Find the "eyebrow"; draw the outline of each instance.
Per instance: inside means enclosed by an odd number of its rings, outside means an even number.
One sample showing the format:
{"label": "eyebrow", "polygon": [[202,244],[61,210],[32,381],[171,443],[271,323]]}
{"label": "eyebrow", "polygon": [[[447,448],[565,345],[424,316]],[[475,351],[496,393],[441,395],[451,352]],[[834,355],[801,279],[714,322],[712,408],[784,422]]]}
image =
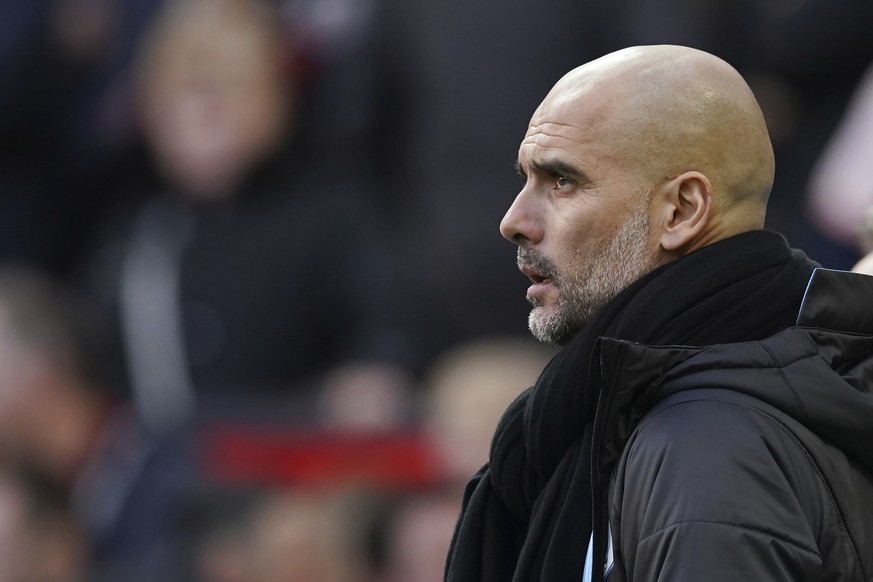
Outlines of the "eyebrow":
{"label": "eyebrow", "polygon": [[[561,160],[547,160],[545,161],[531,161],[530,167],[537,172],[553,175],[561,175],[581,183],[588,181],[587,176],[577,168]],[[517,172],[524,177],[525,173],[517,160],[515,166]]]}

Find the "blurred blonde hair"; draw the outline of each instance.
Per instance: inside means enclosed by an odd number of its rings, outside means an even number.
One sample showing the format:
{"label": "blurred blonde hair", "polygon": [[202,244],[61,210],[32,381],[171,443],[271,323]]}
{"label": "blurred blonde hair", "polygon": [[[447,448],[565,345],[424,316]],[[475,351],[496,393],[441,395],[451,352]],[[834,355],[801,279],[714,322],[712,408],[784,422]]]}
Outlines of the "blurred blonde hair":
{"label": "blurred blonde hair", "polygon": [[557,350],[526,336],[501,336],[485,338],[456,346],[437,359],[428,372],[425,379],[424,424],[433,437],[452,479],[467,480],[487,459],[491,439],[500,418],[510,403],[535,382],[542,370]]}

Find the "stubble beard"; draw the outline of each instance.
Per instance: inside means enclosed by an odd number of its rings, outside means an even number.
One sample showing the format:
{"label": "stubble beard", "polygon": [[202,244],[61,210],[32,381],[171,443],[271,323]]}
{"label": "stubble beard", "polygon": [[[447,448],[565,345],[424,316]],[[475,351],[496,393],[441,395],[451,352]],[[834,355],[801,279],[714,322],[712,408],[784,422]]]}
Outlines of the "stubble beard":
{"label": "stubble beard", "polygon": [[579,270],[569,273],[559,273],[554,265],[547,258],[534,254],[529,248],[519,247],[518,256],[519,262],[535,266],[541,272],[549,275],[559,294],[554,307],[544,307],[538,298],[530,298],[533,306],[528,322],[530,330],[534,337],[543,342],[564,345],[574,336],[611,300],[632,283],[656,267],[648,248],[648,222],[647,205],[641,205],[618,229],[612,239],[587,261]]}

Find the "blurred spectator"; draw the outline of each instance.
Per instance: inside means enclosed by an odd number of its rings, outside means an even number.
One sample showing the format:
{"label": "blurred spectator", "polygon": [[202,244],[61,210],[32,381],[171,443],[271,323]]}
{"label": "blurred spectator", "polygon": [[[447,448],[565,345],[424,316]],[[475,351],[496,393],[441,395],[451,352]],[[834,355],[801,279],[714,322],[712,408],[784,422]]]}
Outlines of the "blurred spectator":
{"label": "blurred spectator", "polygon": [[[325,403],[362,401],[362,412],[374,398],[385,412],[403,410],[412,342],[405,331],[406,287],[372,203],[372,184],[340,147],[333,156],[309,147],[310,120],[300,117],[305,95],[289,59],[281,22],[267,4],[252,0],[177,0],[169,3],[147,36],[140,58],[144,138],[155,170],[154,180],[139,185],[140,202],[119,212],[108,227],[92,258],[89,281],[92,294],[116,314],[129,384],[140,414],[153,429],[177,425],[201,405],[225,396],[249,398],[307,394],[311,399],[326,377]],[[328,407],[327,415],[362,424],[396,421],[387,414],[355,417]]]}
{"label": "blurred spectator", "polygon": [[7,582],[85,582],[89,568],[87,548],[82,530],[71,512],[64,494],[49,482],[8,467],[2,467],[0,471],[0,580]]}
{"label": "blurred spectator", "polygon": [[368,578],[366,556],[356,535],[355,518],[360,516],[348,502],[342,498],[332,499],[317,494],[292,493],[269,498],[254,516],[252,531],[252,563],[255,567],[252,582],[318,581],[323,582],[365,582]]}
{"label": "blurred spectator", "polygon": [[500,418],[511,402],[525,389],[533,385],[543,369],[555,352],[554,348],[522,336],[498,336],[466,342],[447,351],[434,361],[425,378],[425,398],[423,424],[443,460],[448,481],[456,486],[461,486],[488,461],[491,440]]}
{"label": "blurred spectator", "polygon": [[[173,504],[193,479],[191,458],[186,458],[185,447],[173,442],[162,444],[145,432],[125,405],[103,387],[99,366],[103,354],[98,337],[93,332],[97,325],[85,305],[39,272],[20,267],[4,267],[0,272],[0,457],[30,470],[70,499],[71,511],[84,532],[93,561],[95,580],[168,580],[165,575],[173,560],[172,518]],[[144,578],[133,577],[135,571],[142,571]]]}
{"label": "blurred spectator", "polygon": [[113,408],[110,398],[100,385],[97,363],[100,354],[92,352],[94,337],[83,313],[76,311],[61,289],[37,270],[5,265],[0,270],[0,454],[28,464],[58,482],[70,483],[86,461],[94,441]]}
{"label": "blurred spectator", "polygon": [[400,504],[391,524],[388,537],[388,567],[384,582],[439,582],[443,580],[443,574],[451,540],[461,507],[460,499],[457,494],[434,493],[429,495],[421,495],[413,497]]}
{"label": "blurred spectator", "polygon": [[395,513],[387,528],[386,541],[387,564],[386,582],[438,582],[442,579],[446,556],[460,509],[462,488],[469,478],[487,462],[492,436],[505,409],[523,391],[534,384],[540,372],[555,352],[553,348],[523,336],[497,336],[465,342],[447,351],[435,360],[426,373],[425,382],[422,428],[431,439],[442,464],[442,480],[429,489],[408,496],[398,501]]}
{"label": "blurred spectator", "polygon": [[863,217],[860,222],[860,232],[858,238],[858,247],[863,256],[856,263],[852,268],[852,271],[866,274],[873,275],[873,205],[863,213]]}
{"label": "blurred spectator", "polygon": [[406,582],[412,580],[416,582],[440,582],[443,578],[449,547],[461,509],[461,502],[457,495],[430,494],[411,498],[400,506],[393,520],[390,532],[388,561],[389,569],[384,582]]}
{"label": "blurred spectator", "polygon": [[745,19],[738,22],[731,47],[739,55],[736,64],[742,73],[750,75],[752,88],[759,97],[772,136],[777,160],[775,183],[768,206],[767,227],[783,233],[794,245],[805,249],[809,255],[827,267],[848,269],[858,256],[854,242],[848,247],[820,230],[820,222],[807,211],[806,197],[813,170],[837,127],[859,81],[873,58],[873,4],[864,0],[805,0],[801,2],[758,2],[746,1]]}
{"label": "blurred spectator", "polygon": [[853,266],[852,271],[869,275],[873,275],[873,253],[869,253],[864,256]]}
{"label": "blurred spectator", "polygon": [[[509,403],[531,384],[556,350],[525,336],[497,336],[464,343],[444,353],[425,372],[420,423],[413,429],[358,435],[327,430],[303,431],[273,426],[216,426],[202,438],[202,464],[214,482],[255,492],[254,496],[202,497],[199,511],[195,500],[192,522],[201,542],[196,544],[201,576],[210,582],[270,580],[250,574],[273,563],[291,581],[293,568],[312,567],[333,561],[342,569],[356,563],[354,580],[363,572],[389,582],[441,580],[446,553],[460,507],[460,491],[467,479],[487,461],[491,437],[501,415]],[[265,486],[282,487],[292,495],[263,498],[255,494]],[[324,571],[324,579],[312,573],[306,580],[332,579],[340,574]],[[330,515],[340,520],[342,531],[332,530]],[[334,559],[318,559],[328,551],[333,552]],[[361,486],[376,496],[360,494]]]}
{"label": "blurred spectator", "polygon": [[824,150],[813,171],[809,189],[809,210],[812,220],[822,232],[835,241],[849,248],[859,247],[864,226],[863,222],[864,214],[873,204],[873,166],[870,162],[873,151],[873,66],[871,66],[859,84],[852,100],[844,115],[840,124]]}
{"label": "blurred spectator", "polygon": [[243,492],[225,492],[214,497],[211,503],[203,503],[189,518],[193,536],[192,570],[187,580],[193,582],[368,582],[374,581],[374,568],[368,547],[369,526],[375,515],[364,491],[327,489],[323,490],[266,490]]}

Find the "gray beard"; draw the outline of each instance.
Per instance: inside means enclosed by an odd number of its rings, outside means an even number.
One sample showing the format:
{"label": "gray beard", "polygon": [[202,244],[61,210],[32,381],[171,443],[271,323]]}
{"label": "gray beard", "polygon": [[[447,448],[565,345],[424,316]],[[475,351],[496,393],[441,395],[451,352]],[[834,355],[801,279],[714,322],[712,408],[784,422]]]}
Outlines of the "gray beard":
{"label": "gray beard", "polygon": [[544,308],[537,299],[530,300],[534,307],[530,313],[528,322],[530,330],[534,337],[543,342],[564,345],[584,327],[597,312],[629,285],[655,268],[647,243],[648,227],[647,204],[635,210],[626,222],[619,227],[611,241],[595,254],[580,271],[559,275],[549,261],[542,257],[533,256],[523,248],[519,247],[519,261],[524,254],[524,261],[544,267],[543,271],[552,275],[552,281],[559,293],[558,299],[553,308]]}

